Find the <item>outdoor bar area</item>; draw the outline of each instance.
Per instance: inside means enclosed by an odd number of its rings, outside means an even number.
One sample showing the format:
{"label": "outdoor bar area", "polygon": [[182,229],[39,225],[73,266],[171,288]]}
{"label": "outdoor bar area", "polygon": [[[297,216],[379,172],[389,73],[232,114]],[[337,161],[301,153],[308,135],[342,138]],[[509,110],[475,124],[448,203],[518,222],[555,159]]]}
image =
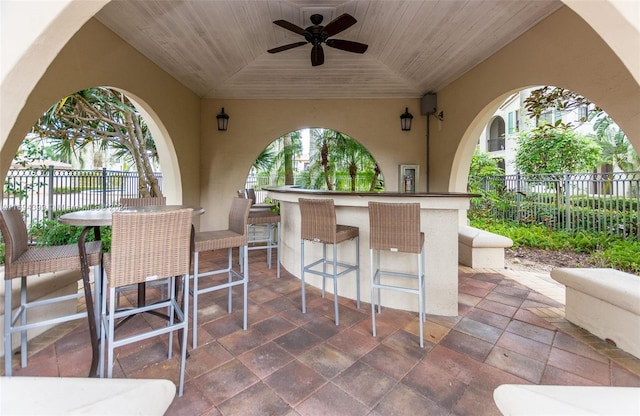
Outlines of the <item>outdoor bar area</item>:
{"label": "outdoor bar area", "polygon": [[[420,203],[421,212],[421,231],[425,234],[426,270],[426,310],[429,315],[458,316],[458,239],[459,211],[468,209],[470,200],[473,194],[455,193],[348,192],[319,191],[285,187],[273,187],[267,189],[269,198],[279,201],[281,213],[281,256],[282,266],[300,279],[300,211],[298,205],[298,198],[322,199],[333,199],[338,223],[359,227],[360,243],[360,276],[362,301],[370,302],[369,224],[368,202]],[[381,301],[383,306],[406,310],[417,311],[418,306],[416,298],[400,292],[385,293]],[[407,261],[409,254],[395,252],[393,257],[385,261],[393,267],[404,268],[415,266],[412,261]],[[339,282],[339,295],[352,299],[356,298],[355,286],[347,280]],[[309,257],[318,256],[322,249],[321,245],[309,244],[307,248]],[[338,251],[340,256],[353,258],[349,250],[353,251],[356,245],[349,245]],[[321,285],[320,279],[310,276],[307,283],[317,287]],[[408,272],[416,273],[409,268]]]}

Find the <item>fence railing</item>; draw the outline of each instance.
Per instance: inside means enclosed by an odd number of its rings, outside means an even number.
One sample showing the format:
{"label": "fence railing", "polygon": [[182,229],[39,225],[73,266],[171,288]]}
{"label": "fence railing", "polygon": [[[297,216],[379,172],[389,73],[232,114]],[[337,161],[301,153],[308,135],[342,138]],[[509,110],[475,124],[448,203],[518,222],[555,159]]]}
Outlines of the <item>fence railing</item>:
{"label": "fence railing", "polygon": [[492,176],[484,178],[482,186],[483,199],[472,201],[472,211],[481,212],[491,217],[524,222],[544,223],[556,229],[562,229],[570,231],[594,231],[605,232],[623,237],[640,239],[640,218],[638,214],[638,207],[640,199],[640,172],[618,172],[612,173],[553,174]]}
{"label": "fence railing", "polygon": [[[2,207],[17,206],[23,211],[27,225],[47,219],[52,219],[55,212],[74,210],[85,208],[117,206],[121,197],[139,197],[139,182],[137,172],[112,171],[107,169],[89,170],[78,170],[49,166],[40,168],[14,169],[9,169],[3,189],[2,202]],[[162,187],[162,174],[156,173],[159,183]]]}
{"label": "fence railing", "polygon": [[[599,231],[640,240],[640,217],[638,213],[640,201],[640,172],[620,172],[614,173],[563,174],[551,175],[513,175],[486,177],[482,184],[483,198],[473,200],[471,212],[480,212],[495,218],[519,221],[544,223],[556,229]],[[24,213],[27,225],[47,219],[52,219],[55,212],[75,210],[84,208],[118,206],[121,197],[138,197],[139,184],[137,172],[110,171],[105,169],[93,170],[60,169],[50,166],[46,168],[10,169],[5,180],[2,203],[2,207],[19,206]],[[258,202],[263,202],[267,193],[260,188],[271,185],[282,185],[275,176],[268,177],[250,175],[247,179],[245,188],[255,187]],[[371,179],[362,176],[358,181],[358,187],[367,187]],[[335,181],[346,184],[349,180],[348,176]],[[305,179],[297,176],[294,183],[299,184]],[[156,174],[161,187],[162,183],[162,174]]]}

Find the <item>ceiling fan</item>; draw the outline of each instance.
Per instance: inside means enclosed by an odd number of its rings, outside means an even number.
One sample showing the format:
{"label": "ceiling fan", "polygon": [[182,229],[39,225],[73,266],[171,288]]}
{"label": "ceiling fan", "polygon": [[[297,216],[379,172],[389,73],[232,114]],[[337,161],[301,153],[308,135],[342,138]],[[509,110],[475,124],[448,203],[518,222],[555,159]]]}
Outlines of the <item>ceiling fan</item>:
{"label": "ceiling fan", "polygon": [[276,53],[311,43],[313,46],[311,52],[311,60],[312,66],[318,66],[324,64],[324,55],[322,44],[323,43],[330,47],[350,52],[363,54],[367,49],[368,45],[357,42],[339,39],[328,39],[350,27],[358,21],[350,15],[345,13],[339,16],[330,22],[325,26],[320,26],[324,17],[320,14],[313,14],[310,18],[312,25],[304,29],[294,24],[284,20],[277,20],[272,23],[303,36],[306,40],[267,50],[270,53]]}

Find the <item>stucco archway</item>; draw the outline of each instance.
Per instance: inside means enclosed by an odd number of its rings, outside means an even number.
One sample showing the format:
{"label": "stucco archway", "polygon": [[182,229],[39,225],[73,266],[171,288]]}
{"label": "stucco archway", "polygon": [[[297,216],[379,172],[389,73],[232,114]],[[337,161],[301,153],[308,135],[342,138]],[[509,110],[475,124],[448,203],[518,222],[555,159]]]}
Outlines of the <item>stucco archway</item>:
{"label": "stucco archway", "polygon": [[[198,179],[199,166],[198,157],[200,99],[145,58],[132,48],[123,46],[123,41],[95,20],[90,20],[66,44],[51,63],[31,92],[8,134],[0,153],[2,172],[4,177],[16,150],[33,123],[49,106],[68,94],[98,85],[107,86],[123,91],[132,99],[148,123],[156,142],[163,167],[166,195],[169,203],[199,204]],[[126,64],[137,70],[114,70],[113,66],[127,68]]]}
{"label": "stucco archway", "polygon": [[[35,9],[26,2],[13,2],[10,7],[3,5],[2,34],[17,40],[3,47],[0,129],[0,172],[5,173],[17,143],[6,143],[9,136],[17,137],[25,131],[26,120],[34,120],[34,108],[42,108],[42,92],[48,93],[58,82],[69,91],[76,91],[92,85],[110,85],[125,89],[147,102],[164,124],[175,145],[183,184],[183,202],[204,205],[211,196],[224,194],[227,189],[216,182],[223,176],[234,180],[239,174],[224,161],[212,170],[210,163],[239,154],[231,148],[239,143],[253,143],[257,135],[249,130],[225,137],[236,139],[225,143],[210,131],[210,101],[217,107],[232,109],[221,100],[202,100],[90,18],[108,1],[61,0]],[[438,92],[438,107],[444,109],[446,120],[431,133],[430,191],[464,190],[467,178],[458,171],[459,166],[468,165],[471,153],[463,149],[478,136],[475,128],[479,116],[486,124],[486,108],[506,92],[541,84],[564,85],[575,91],[580,91],[604,107],[628,135],[636,150],[640,148],[640,116],[637,112],[640,67],[637,52],[640,22],[628,19],[639,8],[635,2],[586,2],[564,0],[579,16],[568,8],[562,8],[480,65]],[[362,101],[354,111],[353,100],[345,100],[333,108],[325,103],[283,100],[274,107],[275,112],[287,107],[294,116],[287,129],[280,129],[285,120],[278,120],[265,128],[286,131],[296,128],[302,111],[311,119],[324,110],[341,124],[359,123],[358,118],[369,103]],[[399,163],[411,162],[403,159],[402,146],[409,146],[409,158],[425,163],[422,144],[411,140],[423,140],[425,127],[410,136],[400,136],[394,132],[378,142],[367,144],[369,148],[380,147],[389,166],[383,172],[388,173]],[[384,109],[373,114],[380,126],[397,124],[396,106],[403,108],[409,103],[412,114],[419,114],[419,99],[384,102]],[[593,73],[581,74],[574,85],[569,78],[573,74],[559,72],[575,62],[588,62],[595,67]],[[245,103],[233,111],[246,126],[263,119],[249,108],[248,119],[243,114]],[[528,76],[513,77],[514,64],[526,68]],[[64,61],[74,63],[75,71],[61,69]],[[109,51],[109,62],[104,54],[91,54],[92,50]],[[541,79],[529,76],[535,72],[550,75]],[[87,39],[101,41],[98,45],[86,43]],[[137,70],[128,72],[121,69],[130,67]],[[258,128],[263,130],[266,125],[263,121]],[[354,137],[366,137],[350,131]],[[266,106],[275,104],[263,101]]]}
{"label": "stucco archway", "polygon": [[[479,133],[489,120],[496,109],[510,94],[523,89],[540,85],[553,85],[569,89],[587,97],[602,107],[627,134],[630,141],[636,150],[640,149],[640,115],[637,111],[640,86],[614,53],[591,27],[570,10],[565,8],[559,10],[541,23],[442,91],[440,95],[447,106],[454,107],[457,124],[434,134],[437,151],[441,154],[453,152],[451,171],[447,174],[447,167],[435,170],[441,176],[435,180],[442,190],[465,191],[469,166]],[[545,45],[544,53],[521,54],[522,50],[536,50],[541,43]],[[564,42],[556,42],[559,36]],[[570,49],[564,45],[574,45]],[[466,96],[466,100],[459,99]]]}

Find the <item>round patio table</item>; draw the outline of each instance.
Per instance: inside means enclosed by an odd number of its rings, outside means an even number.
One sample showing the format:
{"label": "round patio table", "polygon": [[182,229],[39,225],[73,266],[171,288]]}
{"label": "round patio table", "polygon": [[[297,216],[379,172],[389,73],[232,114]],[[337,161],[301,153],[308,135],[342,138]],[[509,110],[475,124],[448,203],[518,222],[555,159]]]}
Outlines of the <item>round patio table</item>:
{"label": "round patio table", "polygon": [[[82,277],[87,311],[92,350],[92,360],[89,377],[98,377],[98,369],[100,341],[98,334],[97,323],[99,319],[99,296],[94,300],[91,291],[90,273],[86,251],[86,238],[90,230],[94,230],[95,241],[100,240],[100,226],[111,226],[113,212],[161,212],[189,208],[193,209],[193,216],[205,213],[202,207],[187,205],[166,205],[162,206],[154,205],[152,206],[137,206],[108,208],[74,211],[62,215],[57,219],[61,224],[85,227],[79,236],[78,243]],[[144,304],[144,284],[139,285],[138,302]],[[100,294],[100,288],[96,287],[96,294]],[[102,267],[100,273],[100,281],[102,281]]]}

